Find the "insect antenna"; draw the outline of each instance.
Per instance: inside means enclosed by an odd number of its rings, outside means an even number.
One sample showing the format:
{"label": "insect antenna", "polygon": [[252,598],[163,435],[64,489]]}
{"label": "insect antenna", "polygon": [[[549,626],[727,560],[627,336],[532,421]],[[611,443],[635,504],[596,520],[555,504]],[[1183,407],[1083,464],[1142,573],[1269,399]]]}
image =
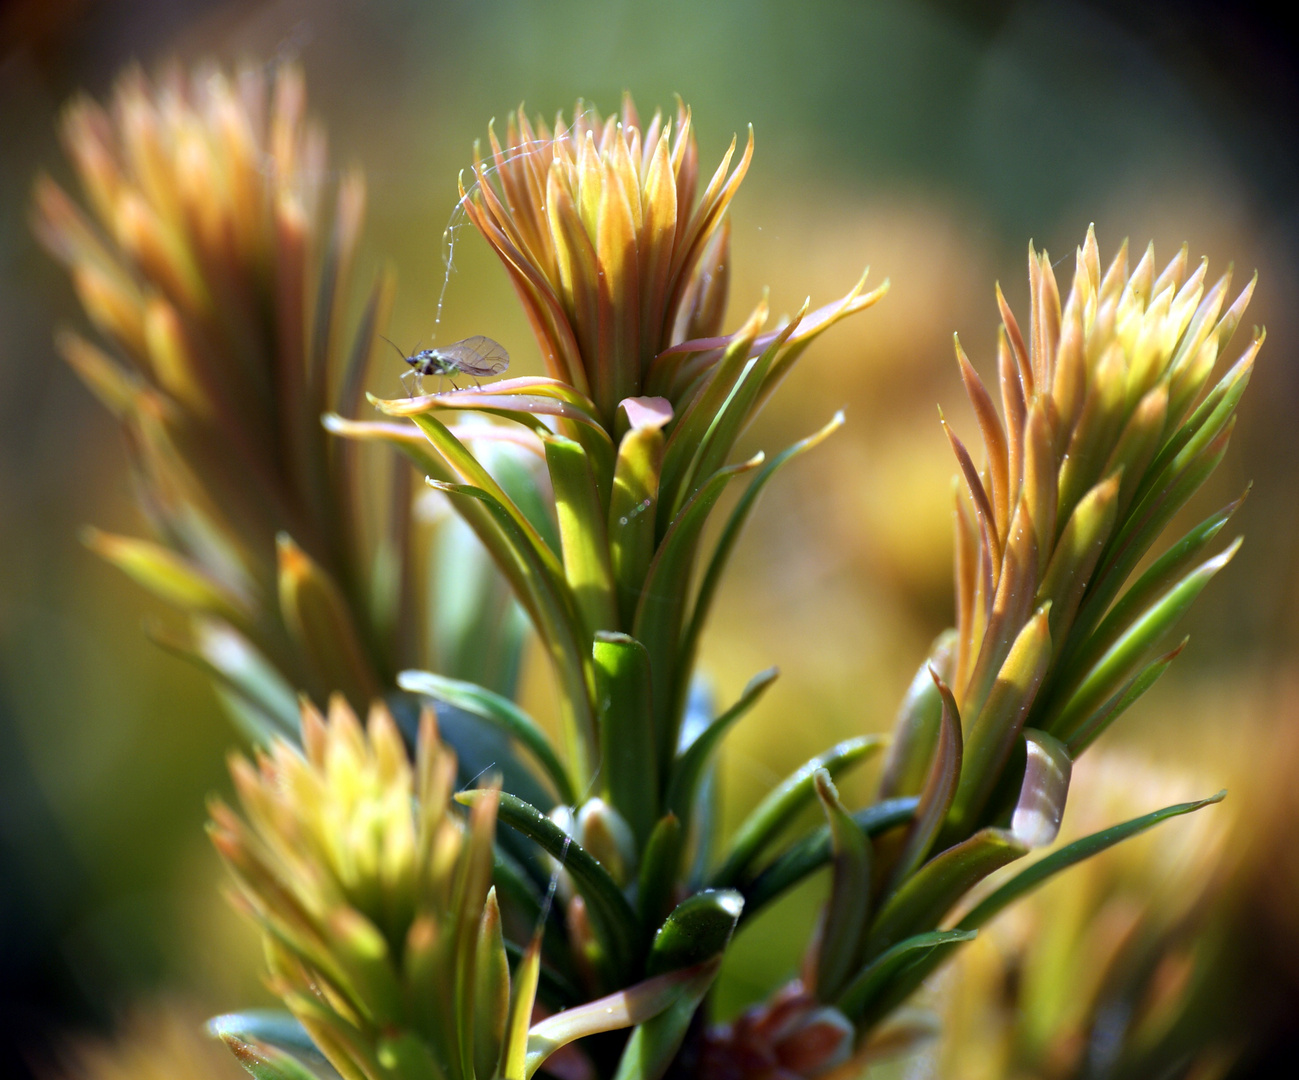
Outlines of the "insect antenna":
{"label": "insect antenna", "polygon": [[393,347],[405,362],[407,359],[407,354],[394,342],[384,335],[380,334],[378,336]]}

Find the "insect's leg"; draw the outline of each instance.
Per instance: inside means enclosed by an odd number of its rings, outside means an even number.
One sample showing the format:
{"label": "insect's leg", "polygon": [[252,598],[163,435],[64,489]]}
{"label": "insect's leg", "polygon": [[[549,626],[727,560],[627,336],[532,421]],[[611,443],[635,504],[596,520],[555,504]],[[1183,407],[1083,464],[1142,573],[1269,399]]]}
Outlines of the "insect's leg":
{"label": "insect's leg", "polygon": [[410,368],[400,376],[403,386],[410,398],[414,396],[410,383],[406,381],[413,376],[418,378],[418,373],[414,368]]}
{"label": "insect's leg", "polygon": [[460,389],[455,382],[453,377],[449,377],[452,386],[454,390],[458,391]]}
{"label": "insect's leg", "polygon": [[482,390],[481,383],[475,375],[474,378],[475,385],[478,390]]}

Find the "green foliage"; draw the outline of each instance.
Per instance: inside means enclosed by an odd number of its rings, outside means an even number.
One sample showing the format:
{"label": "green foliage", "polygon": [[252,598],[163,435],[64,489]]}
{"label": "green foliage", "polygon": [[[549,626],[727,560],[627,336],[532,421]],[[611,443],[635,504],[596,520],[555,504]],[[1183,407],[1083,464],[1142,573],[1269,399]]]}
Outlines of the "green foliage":
{"label": "green foliage", "polygon": [[[773,475],[838,429],[844,415],[776,454],[736,460],[741,437],[811,342],[831,326],[882,298],[861,279],[840,301],[768,327],[765,297],[735,333],[721,334],[730,272],[728,208],[753,158],[753,134],[734,169],[735,140],[697,199],[698,154],[689,110],[642,125],[630,98],[608,123],[584,107],[553,130],[513,114],[460,204],[505,267],[536,336],[548,374],[374,404],[386,420],[353,420],[393,288],[382,274],[361,311],[350,344],[342,330],[364,194],[359,176],[344,181],[328,228],[316,220],[321,184],[296,72],[278,74],[268,121],[217,77],[174,98],[133,77],[117,95],[122,147],[106,112],[84,102],[68,113],[68,139],[109,243],[51,181],[37,184],[37,232],[73,273],[89,314],[133,369],[74,336],[62,342],[69,361],[127,431],[154,540],[85,533],[88,546],[185,614],[186,632],[154,635],[205,670],[262,754],[231,764],[242,812],[214,803],[211,834],[265,940],[271,984],[289,1014],[231,1014],[212,1027],[258,1080],[529,1080],[550,1055],[590,1035],[592,1075],[648,1080],[701,1060],[733,1076],[758,1045],[807,1078],[874,1060],[892,1012],[990,917],[1055,873],[1139,831],[1222,798],[1173,806],[1073,843],[1007,880],[951,926],[953,914],[988,876],[1055,840],[1076,759],[1153,684],[1186,644],[1168,649],[1175,624],[1241,545],[1207,553],[1239,501],[1190,530],[1129,583],[1170,524],[1223,459],[1263,333],[1210,385],[1254,286],[1225,311],[1229,274],[1205,291],[1205,266],[1188,275],[1185,249],[1157,276],[1150,249],[1129,273],[1126,245],[1104,274],[1089,232],[1063,305],[1046,253],[1028,252],[1032,315],[1026,339],[999,290],[999,408],[958,342],[957,364],[985,446],[982,466],[943,420],[964,487],[956,512],[956,626],[937,640],[903,701],[875,802],[850,809],[833,782],[888,742],[865,734],[818,754],[768,793],[729,837],[721,837],[709,793],[724,738],[759,702],[776,672],[760,673],[720,715],[690,704],[701,637],[740,533]],[[830,891],[799,979],[722,1036],[697,1017],[740,921],[825,866]],[[553,670],[560,716],[557,742],[513,700],[525,633],[531,630]],[[465,785],[420,696],[470,724],[489,774]],[[397,449],[460,523],[430,538],[412,516],[413,472],[383,451]],[[724,522],[712,521],[733,480],[750,475]],[[793,824],[816,802],[826,824],[791,836]],[[496,775],[518,766],[523,779],[504,792]],[[534,1023],[537,1001],[562,1008]]]}

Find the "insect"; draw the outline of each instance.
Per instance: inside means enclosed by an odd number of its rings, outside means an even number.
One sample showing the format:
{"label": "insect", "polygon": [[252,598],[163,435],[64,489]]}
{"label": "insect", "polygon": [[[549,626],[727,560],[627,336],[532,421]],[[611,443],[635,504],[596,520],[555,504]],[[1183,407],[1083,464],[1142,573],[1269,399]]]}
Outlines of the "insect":
{"label": "insect", "polygon": [[413,377],[416,393],[423,394],[422,377],[434,374],[451,378],[455,388],[454,375],[459,374],[469,375],[478,384],[478,378],[498,375],[507,370],[509,363],[508,353],[499,343],[483,335],[475,335],[445,346],[418,351],[408,355],[389,339],[383,339],[395,348],[410,367],[401,377],[403,381]]}

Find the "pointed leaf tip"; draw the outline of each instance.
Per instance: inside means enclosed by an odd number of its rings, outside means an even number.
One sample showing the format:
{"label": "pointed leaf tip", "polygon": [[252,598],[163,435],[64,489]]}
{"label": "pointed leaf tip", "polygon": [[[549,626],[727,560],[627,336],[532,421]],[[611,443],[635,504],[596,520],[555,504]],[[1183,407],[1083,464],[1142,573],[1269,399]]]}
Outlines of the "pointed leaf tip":
{"label": "pointed leaf tip", "polygon": [[832,880],[830,896],[822,913],[818,945],[805,964],[803,979],[806,986],[813,987],[821,1000],[832,1000],[847,981],[859,956],[862,937],[870,914],[871,843],[840,801],[837,790],[827,770],[819,768],[814,775],[816,793],[827,819],[832,848]]}
{"label": "pointed leaf tip", "polygon": [[646,964],[646,974],[653,976],[680,969],[691,968],[720,956],[725,951],[744,908],[743,896],[732,890],[710,890],[695,894],[681,902],[669,915],[655,935]]}

